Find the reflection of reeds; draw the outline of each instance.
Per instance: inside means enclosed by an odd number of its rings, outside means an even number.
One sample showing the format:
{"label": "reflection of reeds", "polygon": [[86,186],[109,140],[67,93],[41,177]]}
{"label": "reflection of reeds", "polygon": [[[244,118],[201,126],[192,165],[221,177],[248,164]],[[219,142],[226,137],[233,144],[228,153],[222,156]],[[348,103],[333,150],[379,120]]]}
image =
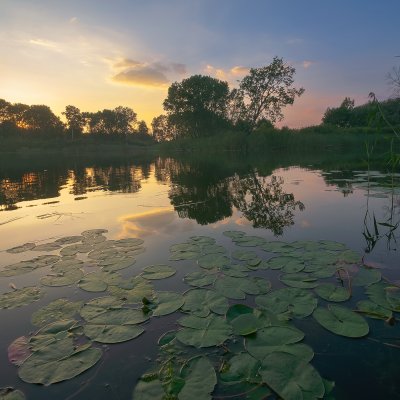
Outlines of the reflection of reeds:
{"label": "reflection of reeds", "polygon": [[19,217],[15,217],[10,219],[3,222],[0,222],[0,225],[4,225],[11,222],[24,218],[26,216],[23,216]]}

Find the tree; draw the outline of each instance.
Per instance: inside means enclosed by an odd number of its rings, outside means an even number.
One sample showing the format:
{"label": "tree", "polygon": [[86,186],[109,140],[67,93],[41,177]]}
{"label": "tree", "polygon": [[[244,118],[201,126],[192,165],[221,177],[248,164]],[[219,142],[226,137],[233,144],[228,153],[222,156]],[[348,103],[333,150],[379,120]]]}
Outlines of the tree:
{"label": "tree", "polygon": [[175,82],[168,88],[168,95],[163,105],[169,119],[169,123],[173,125],[180,136],[184,136],[197,137],[213,133],[226,122],[228,98],[229,98],[229,88],[227,82],[222,81],[208,76],[195,75],[180,82]]}
{"label": "tree", "polygon": [[387,80],[389,84],[393,90],[393,93],[395,97],[399,97],[400,95],[400,67],[393,67],[392,71],[387,75]]}
{"label": "tree", "polygon": [[233,89],[230,96],[230,108],[229,112],[231,120],[235,125],[242,125],[249,132],[253,131],[259,121],[264,118],[274,123],[283,119],[282,108],[288,105],[293,104],[296,97],[301,96],[304,92],[303,88],[293,88],[295,68],[288,65],[280,58],[274,57],[272,63],[266,66],[258,68],[251,68],[250,73],[241,80],[237,89]]}
{"label": "tree", "polygon": [[145,121],[143,120],[141,121],[139,121],[137,131],[138,134],[143,136],[148,135],[149,135],[149,130]]}
{"label": "tree", "polygon": [[77,107],[71,105],[67,105],[65,111],[65,112],[61,113],[66,116],[67,122],[67,127],[69,131],[70,129],[71,135],[71,140],[74,140],[74,135],[81,135],[83,131],[85,124],[85,120],[84,116]]}
{"label": "tree", "polygon": [[60,133],[62,132],[64,126],[59,117],[54,114],[48,106],[44,105],[32,105],[23,113],[22,118],[22,122],[25,127],[37,133],[45,134]]}
{"label": "tree", "polygon": [[160,115],[152,119],[151,126],[154,140],[158,142],[165,141],[169,141],[175,139],[177,135],[174,127],[170,124],[168,116],[164,115]]}
{"label": "tree", "polygon": [[322,121],[325,124],[330,124],[335,126],[344,128],[348,127],[353,126],[353,122],[354,100],[352,100],[348,97],[346,97],[338,108],[328,108],[324,114]]}

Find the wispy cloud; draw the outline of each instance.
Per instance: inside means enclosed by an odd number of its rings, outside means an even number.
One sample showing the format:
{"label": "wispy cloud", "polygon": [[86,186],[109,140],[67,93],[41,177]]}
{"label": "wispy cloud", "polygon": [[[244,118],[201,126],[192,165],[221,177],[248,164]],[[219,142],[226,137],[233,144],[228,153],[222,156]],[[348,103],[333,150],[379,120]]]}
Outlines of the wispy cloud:
{"label": "wispy cloud", "polygon": [[38,38],[34,38],[36,39],[30,39],[29,38],[28,43],[32,45],[37,46],[51,50],[56,51],[61,51],[57,43],[44,39]]}
{"label": "wispy cloud", "polygon": [[239,66],[234,66],[228,69],[218,68],[208,64],[203,69],[205,73],[216,78],[230,82],[233,82],[247,74],[249,71],[249,67]]}
{"label": "wispy cloud", "polygon": [[302,63],[303,68],[307,69],[311,67],[311,66],[315,64],[315,62],[310,60],[304,60]]}

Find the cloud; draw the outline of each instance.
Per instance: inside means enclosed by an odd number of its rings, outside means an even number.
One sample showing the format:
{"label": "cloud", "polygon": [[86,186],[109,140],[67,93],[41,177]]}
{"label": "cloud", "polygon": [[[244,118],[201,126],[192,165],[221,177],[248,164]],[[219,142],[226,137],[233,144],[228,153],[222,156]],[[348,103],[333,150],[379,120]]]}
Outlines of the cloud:
{"label": "cloud", "polygon": [[249,67],[239,66],[235,66],[229,69],[227,69],[217,68],[209,64],[204,67],[204,72],[211,76],[213,76],[219,79],[227,81],[231,83],[236,82],[238,77],[246,75],[249,71]]}
{"label": "cloud", "polygon": [[73,17],[69,19],[69,23],[74,24],[78,22],[78,18],[77,17]]}
{"label": "cloud", "polygon": [[308,60],[304,60],[302,63],[303,68],[307,69],[313,65],[315,64],[315,62]]}
{"label": "cloud", "polygon": [[236,75],[245,75],[250,72],[248,67],[239,66],[235,66],[230,70],[231,74]]}
{"label": "cloud", "polygon": [[167,75],[171,72],[171,75],[182,75],[186,73],[186,66],[181,63],[173,63],[175,62],[165,63],[158,62],[150,63],[141,62],[128,58],[123,58],[113,62],[112,67],[116,72],[112,78],[115,82],[137,86],[147,86],[164,88],[171,82]]}
{"label": "cloud", "polygon": [[44,39],[37,38],[35,39],[31,39],[27,42],[29,42],[29,44],[36,46],[40,46],[40,47],[55,51],[60,51],[57,44],[54,42]]}

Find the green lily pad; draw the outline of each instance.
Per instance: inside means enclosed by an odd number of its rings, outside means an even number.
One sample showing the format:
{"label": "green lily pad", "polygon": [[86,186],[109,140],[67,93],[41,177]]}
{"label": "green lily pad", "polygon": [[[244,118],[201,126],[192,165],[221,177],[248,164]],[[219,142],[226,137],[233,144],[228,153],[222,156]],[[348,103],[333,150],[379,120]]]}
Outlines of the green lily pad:
{"label": "green lily pad", "polygon": [[144,242],[145,241],[139,238],[126,238],[124,239],[116,240],[114,241],[114,245],[118,247],[136,247],[141,246]]}
{"label": "green lily pad", "polygon": [[253,277],[249,278],[238,278],[227,276],[225,276],[217,279],[214,285],[216,291],[222,295],[228,298],[233,299],[245,299],[247,294],[253,295],[264,294],[270,291],[271,287],[271,283],[268,281],[262,278]]}
{"label": "green lily pad", "polygon": [[377,319],[381,319],[386,320],[392,317],[393,315],[392,311],[377,304],[372,301],[368,300],[362,300],[357,303],[357,310],[363,314],[364,314],[369,317]]}
{"label": "green lily pad", "polygon": [[257,359],[262,360],[268,355],[277,351],[283,351],[288,352],[308,361],[313,357],[313,350],[306,345],[297,343],[304,339],[304,333],[298,329],[292,326],[269,326],[271,327],[266,327],[257,331],[256,335],[246,337],[245,344],[246,349],[251,355]]}
{"label": "green lily pad", "polygon": [[60,335],[53,335],[52,342],[38,348],[33,353],[22,365],[19,369],[18,373],[20,377],[24,382],[48,385],[73,378],[92,367],[100,360],[102,353],[100,349],[90,347],[90,345],[75,346],[71,337]]}
{"label": "green lily pad", "polygon": [[314,311],[313,316],[316,320],[319,323],[326,329],[338,335],[354,338],[362,337],[368,334],[369,330],[368,323],[358,314],[346,308],[335,305],[329,305],[328,308],[319,307]]}
{"label": "green lily pad", "polygon": [[79,281],[78,286],[82,289],[88,292],[102,292],[107,289],[109,284],[117,285],[121,280],[121,275],[114,273],[109,273],[102,271],[98,271],[87,274]]}
{"label": "green lily pad", "polygon": [[244,236],[245,234],[245,232],[233,230],[229,230],[231,231],[225,231],[224,230],[223,235],[233,239],[235,238],[239,238]]}
{"label": "green lily pad", "polygon": [[361,268],[358,272],[352,279],[352,285],[355,286],[365,286],[363,287],[369,286],[375,283],[378,283],[381,279],[381,275],[380,271],[376,269],[366,268]]}
{"label": "green lily pad", "polygon": [[202,245],[210,245],[215,244],[215,239],[207,236],[192,236],[191,238],[190,236],[190,241],[197,244]]}
{"label": "green lily pad", "polygon": [[87,253],[91,251],[93,249],[91,245],[85,244],[72,244],[61,249],[60,251],[60,255],[64,256],[68,256],[75,255],[79,253]]}
{"label": "green lily pad", "polygon": [[224,255],[218,254],[208,254],[203,256],[202,256],[198,259],[198,263],[200,267],[207,269],[221,268],[221,267],[229,265],[230,261],[228,257]]}
{"label": "green lily pad", "polygon": [[370,286],[367,287],[366,293],[371,301],[384,308],[389,309],[393,311],[392,306],[389,302],[387,298],[387,294],[386,290],[388,286],[381,282],[370,285]]}
{"label": "green lily pad", "polygon": [[137,276],[121,282],[117,285],[109,285],[107,291],[111,293],[114,296],[122,300],[124,300],[130,303],[138,303],[143,301],[141,300],[145,297],[149,299],[153,297],[153,287],[148,280],[144,279],[140,276]]}
{"label": "green lily pad", "polygon": [[208,244],[202,246],[202,253],[205,254],[219,254],[226,253],[226,250],[223,246],[214,244]]}
{"label": "green lily pad", "polygon": [[258,255],[255,252],[251,251],[250,251],[237,250],[232,253],[232,257],[236,259],[236,260],[245,261],[251,260],[258,259]]}
{"label": "green lily pad", "polygon": [[228,339],[232,332],[231,328],[222,317],[213,315],[203,318],[192,316],[182,317],[178,322],[183,328],[177,332],[176,337],[182,344],[193,346],[198,348],[216,346],[221,344]]}
{"label": "green lily pad", "polygon": [[157,265],[152,265],[148,266],[143,269],[143,273],[141,275],[143,278],[151,280],[164,279],[170,277],[176,273],[176,270],[171,267],[167,265],[161,264]]}
{"label": "green lily pad", "polygon": [[303,289],[293,288],[284,288],[275,291],[264,296],[257,296],[255,300],[257,305],[276,314],[285,314],[291,317],[299,318],[303,318],[311,315],[317,306],[318,300],[309,292]]}
{"label": "green lily pad", "polygon": [[28,251],[34,249],[36,245],[35,243],[25,243],[25,244],[11,248],[6,250],[6,252],[13,254],[16,254]]}
{"label": "green lily pad", "polygon": [[80,268],[83,264],[83,261],[80,260],[75,258],[71,259],[65,259],[65,257],[63,257],[63,258],[52,265],[51,269],[53,272],[60,273],[65,273],[71,270],[75,270]]}
{"label": "green lily pad", "polygon": [[257,236],[242,236],[244,237],[239,237],[233,238],[233,240],[237,246],[248,247],[253,247],[260,246],[266,243],[266,241],[264,238]]}
{"label": "green lily pad", "polygon": [[256,383],[260,382],[260,377],[258,373],[260,366],[260,361],[256,359],[249,354],[244,352],[232,356],[228,363],[228,369],[223,371],[220,375],[222,381],[231,383],[234,382],[251,382]]}
{"label": "green lily pad", "polygon": [[186,312],[198,317],[204,317],[208,316],[212,312],[223,315],[225,314],[229,306],[227,299],[223,296],[216,292],[212,290],[202,289],[193,289],[186,292],[184,296],[184,303],[182,307],[182,311]]}
{"label": "green lily pad", "polygon": [[122,256],[114,257],[108,257],[100,261],[99,260],[99,264],[104,272],[113,272],[121,270],[129,267],[135,264],[136,261],[135,258],[126,256],[124,255],[120,255]]}
{"label": "green lily pad", "polygon": [[157,378],[150,380],[146,379],[140,379],[135,388],[133,394],[133,400],[152,400],[161,399],[164,397],[165,393],[163,386],[160,380]]}
{"label": "green lily pad", "polygon": [[293,252],[296,250],[290,244],[285,242],[279,241],[274,241],[270,242],[267,242],[264,244],[260,246],[263,250],[268,252],[285,253]]}
{"label": "green lily pad", "polygon": [[258,318],[254,314],[250,313],[247,313],[240,315],[233,319],[230,323],[232,327],[234,335],[238,335],[245,336],[255,333],[260,327],[260,322]]}
{"label": "green lily pad", "polygon": [[43,326],[48,324],[51,322],[60,320],[65,319],[72,319],[82,306],[82,302],[72,302],[68,300],[64,299],[57,299],[46,306],[36,311],[32,314],[31,321],[33,325],[38,326]]}
{"label": "green lily pad", "polygon": [[216,374],[213,366],[206,357],[198,357],[193,359],[186,365],[182,371],[184,378],[184,385],[179,394],[179,400],[190,400],[197,399],[202,400],[211,399],[211,395],[217,382]]}
{"label": "green lily pad", "polygon": [[305,289],[310,288],[314,288],[318,285],[317,278],[311,276],[306,273],[298,272],[300,273],[284,274],[279,277],[279,278],[282,282],[288,286],[296,288],[303,288]]}
{"label": "green lily pad", "polygon": [[245,266],[238,264],[234,264],[227,266],[223,266],[220,270],[223,274],[228,276],[241,278],[249,276],[248,275],[249,269]]}
{"label": "green lily pad", "polygon": [[25,288],[14,290],[15,291],[5,293],[0,295],[0,309],[10,309],[20,307],[31,303],[40,299],[44,295],[41,289],[37,287],[25,287]]}
{"label": "green lily pad", "polygon": [[338,254],[338,260],[345,263],[352,264],[361,262],[361,255],[356,252],[352,250],[346,250]]}
{"label": "green lily pad", "polygon": [[391,309],[394,311],[400,312],[400,288],[395,286],[390,286],[385,289],[386,291],[386,298],[391,306]]}
{"label": "green lily pad", "polygon": [[195,287],[202,287],[210,285],[214,283],[217,277],[216,274],[206,273],[208,272],[202,271],[195,271],[188,274],[184,277],[184,281],[188,284]]}
{"label": "green lily pad", "polygon": [[45,276],[40,279],[41,284],[48,286],[53,286],[58,287],[71,285],[77,283],[82,278],[84,274],[81,269],[72,269],[65,272],[52,273]]}
{"label": "green lily pad", "polygon": [[320,240],[318,243],[322,249],[330,251],[342,251],[346,250],[346,246],[343,244],[338,242],[326,240]]}
{"label": "green lily pad", "polygon": [[91,323],[84,326],[84,332],[91,340],[103,343],[111,344],[115,343],[119,343],[131,340],[135,338],[144,333],[144,329],[140,326],[125,324],[127,325],[113,324],[93,324]]}
{"label": "green lily pad", "polygon": [[200,256],[200,253],[199,252],[191,251],[174,251],[176,252],[172,252],[169,258],[170,261],[191,260],[196,259]]}
{"label": "green lily pad", "polygon": [[0,400],[24,400],[26,399],[25,395],[21,391],[8,387],[6,388],[0,388]]}
{"label": "green lily pad", "polygon": [[344,287],[335,285],[331,283],[324,283],[315,288],[315,292],[322,298],[327,301],[336,302],[342,302],[348,300],[350,297],[350,293],[348,289]]}
{"label": "green lily pad", "polygon": [[170,247],[170,251],[171,253],[178,252],[190,252],[201,253],[201,248],[199,245],[192,243],[181,243],[179,244],[175,244]]}
{"label": "green lily pad", "polygon": [[157,307],[153,311],[153,316],[161,316],[170,314],[178,310],[184,303],[184,297],[179,293],[174,292],[170,292],[164,291],[166,292],[157,292],[155,300]]}
{"label": "green lily pad", "polygon": [[53,251],[57,250],[61,248],[61,245],[57,243],[53,242],[55,243],[48,243],[40,245],[37,245],[30,250],[34,251]]}
{"label": "green lily pad", "polygon": [[65,236],[67,237],[62,237],[55,240],[54,242],[59,244],[61,245],[65,245],[74,244],[82,241],[84,237],[82,236]]}
{"label": "green lily pad", "polygon": [[104,242],[107,240],[105,236],[101,235],[95,235],[91,236],[83,237],[82,244],[87,245],[93,246]]}
{"label": "green lily pad", "polygon": [[296,258],[289,256],[279,256],[271,258],[268,262],[269,266],[270,269],[275,270],[281,269],[287,265],[293,263],[298,264],[298,260]]}
{"label": "green lily pad", "polygon": [[226,318],[229,323],[230,323],[236,318],[242,315],[248,314],[252,314],[255,310],[253,308],[246,305],[240,304],[235,304],[231,306],[230,306],[226,313]]}
{"label": "green lily pad", "polygon": [[325,393],[325,388],[321,377],[314,367],[302,359],[292,354],[285,352],[274,352],[265,357],[261,365],[260,373],[264,382],[284,400],[301,399],[306,398],[315,399],[322,398]]}
{"label": "green lily pad", "polygon": [[96,229],[86,230],[81,233],[82,236],[86,237],[91,236],[100,235],[104,233],[107,233],[108,231],[107,229],[103,229],[99,228],[101,229]]}

